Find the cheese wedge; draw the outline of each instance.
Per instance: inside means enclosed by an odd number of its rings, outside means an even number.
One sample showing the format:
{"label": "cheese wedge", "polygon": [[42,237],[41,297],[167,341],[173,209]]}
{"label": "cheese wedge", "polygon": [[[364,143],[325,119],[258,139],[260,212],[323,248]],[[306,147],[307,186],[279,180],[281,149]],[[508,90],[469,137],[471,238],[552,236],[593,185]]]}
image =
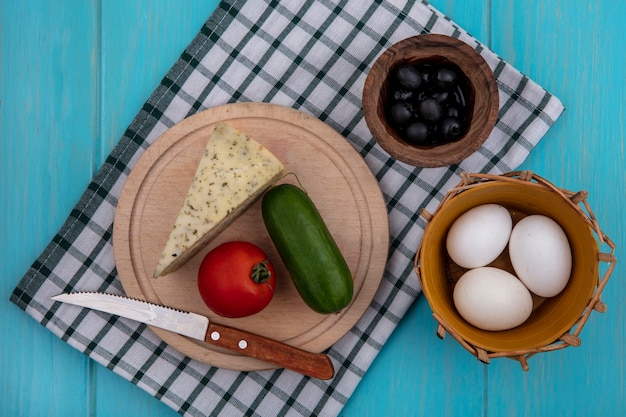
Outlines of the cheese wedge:
{"label": "cheese wedge", "polygon": [[225,123],[217,123],[204,151],[187,194],[153,274],[155,278],[173,272],[185,263],[240,215],[283,173],[284,166],[271,152],[253,138]]}

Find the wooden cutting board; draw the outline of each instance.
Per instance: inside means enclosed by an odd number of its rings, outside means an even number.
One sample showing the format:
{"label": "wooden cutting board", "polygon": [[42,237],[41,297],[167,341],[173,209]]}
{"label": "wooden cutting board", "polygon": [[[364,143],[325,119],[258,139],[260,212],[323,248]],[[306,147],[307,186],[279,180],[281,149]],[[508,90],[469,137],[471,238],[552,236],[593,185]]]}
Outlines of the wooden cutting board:
{"label": "wooden cutting board", "polygon": [[[129,296],[205,315],[217,322],[267,336],[310,351],[320,352],[328,348],[352,328],[370,304],[381,281],[388,254],[389,234],[386,206],[377,182],[362,158],[344,138],[321,121],[294,109],[263,103],[236,103],[209,109],[188,118],[169,129],[150,146],[135,165],[122,190],[115,218],[113,244],[117,269],[124,289]],[[214,126],[217,121],[224,121],[254,137],[282,161],[287,172],[294,172],[280,181],[301,185],[312,198],[338,244],[353,274],[354,284],[354,301],[340,313],[329,315],[316,314],[300,298],[266,231],[262,218],[259,200],[197,255],[179,270],[158,279],[152,278],[152,274]],[[232,240],[246,240],[258,245],[267,253],[277,270],[277,288],[272,302],[261,313],[245,318],[229,319],[217,316],[204,305],[197,288],[197,270],[205,254],[219,244]],[[274,365],[222,350],[211,345],[156,328],[152,328],[164,341],[188,356],[211,365],[236,370],[253,370],[272,369]]]}

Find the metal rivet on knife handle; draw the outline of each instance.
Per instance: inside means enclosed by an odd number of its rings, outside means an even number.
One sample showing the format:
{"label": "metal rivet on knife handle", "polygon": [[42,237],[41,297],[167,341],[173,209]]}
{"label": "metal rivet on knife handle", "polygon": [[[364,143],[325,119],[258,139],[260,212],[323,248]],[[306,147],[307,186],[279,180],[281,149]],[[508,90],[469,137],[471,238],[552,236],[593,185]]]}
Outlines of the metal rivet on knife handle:
{"label": "metal rivet on knife handle", "polygon": [[[237,352],[244,350],[246,355],[306,375],[325,380],[332,378],[334,374],[334,367],[329,357],[325,354],[309,352],[278,341],[237,329],[214,323],[210,323],[207,332],[205,341],[214,345]],[[214,332],[218,332],[220,337],[216,340],[211,337]]]}

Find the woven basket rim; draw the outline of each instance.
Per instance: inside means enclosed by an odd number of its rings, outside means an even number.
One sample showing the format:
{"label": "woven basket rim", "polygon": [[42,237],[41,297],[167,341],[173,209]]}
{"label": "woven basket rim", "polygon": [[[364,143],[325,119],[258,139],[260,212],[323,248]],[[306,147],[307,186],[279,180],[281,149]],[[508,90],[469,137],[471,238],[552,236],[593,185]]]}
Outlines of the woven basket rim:
{"label": "woven basket rim", "polygon": [[[433,316],[439,324],[437,335],[442,338],[447,332],[468,351],[484,363],[489,363],[491,358],[507,357],[519,361],[524,371],[529,369],[527,359],[536,354],[560,349],[570,346],[579,346],[581,342],[579,335],[593,310],[600,312],[606,311],[606,306],[601,300],[601,295],[615,267],[615,245],[607,235],[602,231],[592,210],[587,201],[588,193],[584,191],[574,192],[557,187],[546,179],[530,171],[514,171],[500,175],[462,172],[459,184],[447,191],[433,215],[425,210],[421,213],[428,225],[438,212],[452,202],[456,196],[465,191],[487,183],[498,182],[513,183],[542,188],[556,194],[572,208],[577,214],[591,229],[598,244],[598,263],[607,263],[607,268],[603,275],[597,282],[590,300],[573,326],[564,333],[554,342],[538,348],[491,352],[474,345],[464,338],[448,323],[437,313],[433,311]],[[420,264],[423,239],[417,249],[414,266],[419,282],[423,286]],[[609,248],[608,252],[602,252],[602,244]]]}

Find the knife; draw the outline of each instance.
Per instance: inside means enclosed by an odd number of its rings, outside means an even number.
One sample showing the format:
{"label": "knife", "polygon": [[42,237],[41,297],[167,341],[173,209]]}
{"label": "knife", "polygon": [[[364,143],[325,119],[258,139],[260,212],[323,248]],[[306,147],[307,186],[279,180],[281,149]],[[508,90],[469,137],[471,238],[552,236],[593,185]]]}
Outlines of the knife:
{"label": "knife", "polygon": [[207,317],[201,315],[114,294],[93,292],[77,292],[75,293],[65,293],[52,297],[53,300],[101,311],[130,319],[196,339],[251,357],[316,378],[326,380],[332,378],[334,374],[334,367],[328,356],[324,354],[309,352],[275,340],[231,327],[211,322]]}

